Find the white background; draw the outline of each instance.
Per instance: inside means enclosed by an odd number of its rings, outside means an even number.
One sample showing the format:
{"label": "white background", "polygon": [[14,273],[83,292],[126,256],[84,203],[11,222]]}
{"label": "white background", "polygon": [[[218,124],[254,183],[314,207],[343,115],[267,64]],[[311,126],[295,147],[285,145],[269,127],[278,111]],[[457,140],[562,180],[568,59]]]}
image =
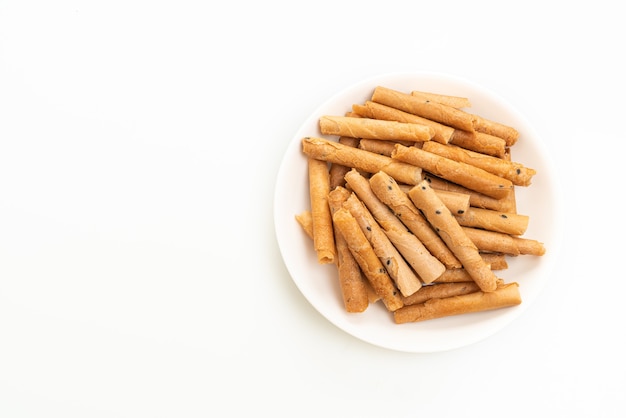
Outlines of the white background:
{"label": "white background", "polygon": [[[626,33],[616,2],[596,1],[583,5],[553,2],[419,2],[317,1],[305,3],[172,1],[0,1],[0,417],[89,417],[330,416],[386,417],[441,416],[524,417],[538,413],[555,416],[623,417],[626,411],[622,396],[626,388],[624,235],[623,188],[624,101],[626,90],[623,46]],[[540,297],[506,329],[472,346],[435,354],[406,354],[372,346],[338,330],[309,305],[287,273],[277,246],[272,219],[274,184],[282,155],[296,131],[312,111],[337,91],[365,78],[391,71],[441,71],[460,76],[496,91],[529,119],[551,150],[563,192],[565,229],[559,264]]]}

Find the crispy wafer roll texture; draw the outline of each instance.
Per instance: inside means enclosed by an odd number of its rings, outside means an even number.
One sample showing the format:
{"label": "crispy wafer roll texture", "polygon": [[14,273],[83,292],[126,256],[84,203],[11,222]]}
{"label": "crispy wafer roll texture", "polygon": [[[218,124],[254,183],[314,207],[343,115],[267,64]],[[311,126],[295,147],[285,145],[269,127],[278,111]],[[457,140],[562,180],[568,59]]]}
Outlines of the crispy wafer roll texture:
{"label": "crispy wafer roll texture", "polygon": [[325,135],[336,135],[353,137],[358,138],[367,138],[387,140],[429,141],[434,134],[434,129],[422,124],[409,123],[358,117],[358,118],[343,116],[332,116],[328,115],[320,117],[319,124],[321,133]]}
{"label": "crispy wafer roll texture", "polygon": [[439,103],[427,100],[402,92],[384,87],[378,85],[375,89],[371,98],[372,101],[392,107],[427,118],[451,127],[471,132],[474,132],[474,124],[475,116],[471,114],[455,108]]}
{"label": "crispy wafer roll texture", "polygon": [[422,124],[430,127],[435,131],[431,140],[443,143],[448,143],[453,135],[454,128],[429,119],[388,106],[371,101],[367,101],[363,104],[353,104],[354,113],[367,117],[375,119],[388,120],[401,122]]}
{"label": "crispy wafer roll texture", "polygon": [[536,174],[536,170],[526,167],[522,164],[501,158],[491,156],[465,149],[452,145],[447,145],[436,143],[425,143],[422,148],[423,150],[434,153],[447,158],[472,165],[491,173],[509,180],[515,185],[524,186],[529,186],[531,182],[532,177]]}
{"label": "crispy wafer roll texture", "polygon": [[508,265],[505,254],[501,253],[494,253],[480,252],[481,256],[485,262],[485,263],[489,264],[492,270],[504,270],[508,268]]}
{"label": "crispy wafer roll texture", "polygon": [[375,173],[379,171],[384,171],[400,182],[414,185],[421,181],[422,177],[422,171],[420,167],[394,160],[389,157],[366,151],[341,144],[337,142],[322,138],[310,137],[305,137],[302,141],[303,151],[305,155],[317,159],[352,167],[368,173]]}
{"label": "crispy wafer roll texture", "polygon": [[541,256],[545,254],[546,250],[544,244],[536,240],[522,237],[516,237],[503,233],[468,227],[462,227],[465,233],[472,242],[478,247],[480,251],[491,252],[497,252],[513,256],[524,255],[530,255]]}
{"label": "crispy wafer roll texture", "polygon": [[[451,212],[455,214],[457,213],[461,214],[468,210],[470,206],[470,194],[453,191],[442,189],[437,189],[433,187],[436,193],[440,198],[444,204],[448,207]],[[407,193],[414,186],[410,185],[400,184],[399,187],[403,192]]]}
{"label": "crispy wafer roll texture", "polygon": [[411,322],[416,322],[462,314],[491,310],[515,306],[522,302],[518,284],[514,282],[499,286],[496,290],[489,292],[480,291],[462,295],[436,299],[432,299],[420,304],[406,306],[394,312],[394,321],[399,324]]}
{"label": "crispy wafer roll texture", "polygon": [[[436,279],[434,283],[445,283],[460,282],[473,281],[472,277],[469,274],[464,268],[448,268],[440,277]],[[500,270],[504,270],[508,268],[508,264],[506,261],[504,254],[499,254],[481,253],[481,256],[487,265],[488,264],[493,271]]]}
{"label": "crispy wafer roll texture", "polygon": [[451,268],[453,269],[448,269],[437,279],[436,279],[434,283],[454,283],[471,281],[474,282],[472,278],[467,271],[463,268]]}
{"label": "crispy wafer roll texture", "polygon": [[480,290],[480,289],[476,283],[470,280],[471,281],[459,282],[441,283],[424,286],[412,295],[403,298],[403,302],[405,306],[423,303],[430,299],[450,297],[476,292]]}
{"label": "crispy wafer roll texture", "polygon": [[[506,208],[505,212],[513,213],[517,213],[517,205],[516,190],[515,192],[516,186],[514,185],[512,192],[505,198],[501,200],[504,201],[503,206]],[[512,155],[511,148],[507,147],[504,155],[502,158],[507,161],[512,161]]]}
{"label": "crispy wafer roll texture", "polygon": [[456,213],[454,215],[461,226],[471,227],[513,235],[521,235],[525,233],[529,223],[529,216],[513,213],[507,213],[485,209],[477,208],[470,208],[465,212],[460,214]]}
{"label": "crispy wafer roll texture", "polygon": [[409,191],[408,195],[416,207],[420,209],[426,218],[455,255],[482,291],[490,292],[495,290],[497,279],[494,273],[481,257],[477,248],[467,236],[455,218],[437,196],[435,192],[425,180]]}
{"label": "crispy wafer roll texture", "polygon": [[375,253],[370,243],[362,231],[357,221],[347,209],[343,208],[336,211],[333,215],[333,220],[338,229],[339,233],[343,236],[360,267],[375,291],[389,311],[395,311],[404,305],[399,292],[378,257]]}
{"label": "crispy wafer roll texture", "polygon": [[475,130],[484,133],[504,139],[507,147],[514,145],[517,141],[519,137],[519,132],[513,127],[494,121],[490,120],[478,115],[475,115]]}
{"label": "crispy wafer roll texture", "polygon": [[489,155],[495,156],[500,158],[504,155],[506,147],[506,142],[504,139],[479,132],[469,132],[455,129],[448,143],[467,149]]}
{"label": "crispy wafer roll texture", "polygon": [[[396,141],[388,141],[373,139],[362,139],[359,144],[359,148],[364,150],[378,154],[383,155],[390,157],[395,147]],[[409,143],[404,143],[403,145],[409,146],[413,144]]]}
{"label": "crispy wafer roll texture", "polygon": [[372,247],[390,276],[394,281],[397,287],[405,297],[418,290],[422,285],[419,279],[407,263],[386,234],[371,214],[367,208],[357,197],[353,192],[344,202],[343,207],[349,210],[355,218]]}
{"label": "crispy wafer roll texture", "polygon": [[445,271],[445,267],[442,262],[430,253],[416,235],[412,234],[407,228],[394,214],[389,207],[382,202],[377,197],[372,190],[369,181],[354,170],[346,174],[346,181],[349,186],[366,206],[394,245],[416,272],[424,283],[429,283],[433,281]]}
{"label": "crispy wafer roll texture", "polygon": [[373,175],[369,181],[372,190],[379,200],[389,207],[400,221],[414,234],[415,234],[433,256],[439,259],[446,268],[462,267],[460,262],[437,233],[433,229],[404,191],[400,189],[396,181],[382,171]]}
{"label": "crispy wafer roll texture", "polygon": [[442,190],[435,190],[435,192],[442,201],[448,208],[452,213],[461,215],[467,212],[470,208],[470,195],[468,194]]}
{"label": "crispy wafer roll texture", "polygon": [[[334,190],[336,187],[345,185],[344,175],[352,168],[344,165],[335,163],[331,163],[329,171],[330,175],[330,190]],[[338,139],[338,143],[355,148],[359,147],[359,139],[355,138],[342,136]]]}
{"label": "crispy wafer roll texture", "polygon": [[308,168],[310,200],[313,230],[314,247],[320,264],[325,264],[334,262],[335,252],[334,234],[332,222],[332,218],[328,204],[328,195],[330,188],[328,166],[326,162],[312,158],[308,158]]}
{"label": "crispy wafer roll texture", "polygon": [[514,188],[512,188],[508,195],[500,200],[469,189],[460,185],[433,175],[427,172],[423,172],[423,176],[424,180],[427,180],[436,191],[448,191],[466,194],[469,194],[470,206],[487,209],[496,210],[511,213],[516,213],[515,201],[514,197],[509,196],[514,193]]}
{"label": "crispy wafer roll texture", "polygon": [[411,91],[411,96],[419,97],[424,100],[429,100],[444,104],[451,107],[458,108],[467,108],[471,107],[471,101],[467,97],[448,95],[430,92],[416,90]]}
{"label": "crispy wafer roll texture", "polygon": [[513,188],[511,181],[487,172],[485,170],[463,163],[452,160],[423,150],[415,147],[407,147],[397,144],[391,158],[420,167],[424,170],[470,189],[492,197],[498,199],[505,197]]}
{"label": "crispy wafer roll texture", "polygon": [[[354,313],[362,312],[366,310],[369,304],[369,296],[367,286],[367,280],[363,274],[356,260],[352,254],[344,238],[335,225],[335,241],[337,253],[336,262],[340,288],[345,308],[347,312]],[[342,187],[337,187],[329,193],[328,201],[331,210],[331,214],[339,210],[351,194],[348,190]]]}

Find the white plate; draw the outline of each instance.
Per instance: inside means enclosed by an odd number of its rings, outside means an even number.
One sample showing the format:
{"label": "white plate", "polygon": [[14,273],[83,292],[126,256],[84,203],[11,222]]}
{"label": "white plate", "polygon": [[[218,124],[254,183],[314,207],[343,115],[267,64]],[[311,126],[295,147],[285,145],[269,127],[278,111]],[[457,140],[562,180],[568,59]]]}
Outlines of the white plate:
{"label": "white plate", "polygon": [[[274,199],[274,217],[277,240],[286,266],[296,285],[309,302],[329,321],[352,336],[380,347],[407,352],[431,352],[448,350],[468,345],[481,340],[500,330],[521,314],[536,298],[550,276],[556,253],[557,241],[560,235],[558,219],[559,205],[557,181],[544,144],[524,117],[500,97],[480,86],[455,76],[430,73],[395,73],[378,76],[358,83],[337,94],[321,106],[305,121],[288,146],[278,173]],[[518,212],[530,216],[529,226],[524,236],[544,242],[547,252],[541,257],[530,256],[508,257],[509,268],[496,274],[507,282],[518,281],[523,304],[515,307],[406,324],[394,324],[392,316],[380,302],[369,306],[365,313],[349,314],[344,310],[335,265],[319,265],[311,242],[293,216],[309,208],[308,182],[306,159],[301,150],[301,139],[306,136],[324,136],[319,132],[318,118],[323,115],[342,115],[356,103],[362,103],[370,98],[373,89],[379,85],[403,91],[420,90],[469,97],[472,104],[469,112],[515,127],[520,133],[519,140],[512,149],[512,159],[537,170],[530,187],[517,189]]]}

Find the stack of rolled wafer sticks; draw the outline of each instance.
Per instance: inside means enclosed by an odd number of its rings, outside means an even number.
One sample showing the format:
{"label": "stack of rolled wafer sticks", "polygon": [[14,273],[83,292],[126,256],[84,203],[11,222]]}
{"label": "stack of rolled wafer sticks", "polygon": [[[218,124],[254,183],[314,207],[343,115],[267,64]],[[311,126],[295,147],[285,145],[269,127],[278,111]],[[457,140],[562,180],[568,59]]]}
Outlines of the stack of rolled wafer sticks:
{"label": "stack of rolled wafer sticks", "polygon": [[344,116],[326,115],[319,118],[321,137],[302,138],[302,151],[307,157],[310,200],[311,207],[294,216],[311,239],[320,264],[336,264],[345,310],[350,313],[364,312],[370,304],[380,301],[392,315],[396,324],[415,322],[467,313],[511,307],[522,303],[518,283],[500,279],[495,273],[508,267],[506,256],[542,256],[546,252],[542,242],[523,237],[529,222],[529,216],[517,213],[515,187],[528,187],[536,171],[512,160],[510,151],[520,137],[516,128],[481,117],[466,110],[471,107],[470,98],[421,91],[404,92],[378,85],[367,102],[354,104]]}

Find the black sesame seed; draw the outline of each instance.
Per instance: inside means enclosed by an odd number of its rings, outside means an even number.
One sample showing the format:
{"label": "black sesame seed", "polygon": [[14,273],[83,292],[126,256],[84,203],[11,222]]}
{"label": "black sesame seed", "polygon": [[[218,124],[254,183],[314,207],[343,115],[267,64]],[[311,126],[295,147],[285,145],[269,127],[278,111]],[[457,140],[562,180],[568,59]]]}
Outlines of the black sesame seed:
{"label": "black sesame seed", "polygon": [[519,174],[521,173],[521,169],[518,168],[516,171],[518,175]]}
{"label": "black sesame seed", "polygon": [[505,219],[509,218],[506,216],[508,215],[503,214],[501,214],[501,217]]}
{"label": "black sesame seed", "polygon": [[371,231],[372,230],[370,226],[369,225],[365,228],[369,231]]}
{"label": "black sesame seed", "polygon": [[457,213],[459,214],[463,214],[464,212],[464,210],[458,210]]}
{"label": "black sesame seed", "polygon": [[441,211],[440,210],[436,210],[435,213],[439,215],[440,213],[441,215]]}
{"label": "black sesame seed", "polygon": [[386,263],[388,266],[391,265],[391,261],[389,258],[386,262]]}
{"label": "black sesame seed", "polygon": [[392,190],[392,186],[388,186],[388,190]]}

